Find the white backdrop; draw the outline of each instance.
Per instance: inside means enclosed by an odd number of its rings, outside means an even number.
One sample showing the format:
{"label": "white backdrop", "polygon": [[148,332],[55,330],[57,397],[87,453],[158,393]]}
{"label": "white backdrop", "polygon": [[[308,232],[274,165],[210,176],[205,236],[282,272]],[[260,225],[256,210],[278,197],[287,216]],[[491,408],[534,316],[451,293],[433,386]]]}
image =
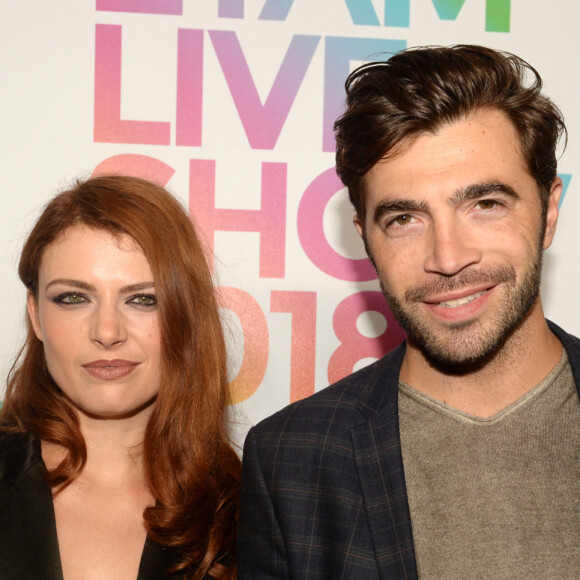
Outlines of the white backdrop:
{"label": "white backdrop", "polygon": [[214,274],[223,299],[240,442],[250,424],[365,364],[400,340],[401,334],[386,311],[352,223],[352,211],[333,171],[331,123],[340,110],[346,73],[372,54],[422,44],[478,43],[514,52],[531,62],[544,76],[546,91],[564,111],[570,136],[559,170],[568,183],[555,243],[545,257],[543,296],[547,316],[575,334],[580,334],[580,315],[574,307],[580,273],[577,261],[580,233],[576,223],[580,208],[577,190],[580,129],[580,111],[577,107],[580,4],[573,0],[207,0],[0,0],[0,137],[2,161],[0,296],[3,320],[0,330],[0,367],[4,377],[23,337],[24,291],[15,273],[21,244],[44,203],[60,189],[96,170],[123,170],[162,181],[187,206],[216,254]]}

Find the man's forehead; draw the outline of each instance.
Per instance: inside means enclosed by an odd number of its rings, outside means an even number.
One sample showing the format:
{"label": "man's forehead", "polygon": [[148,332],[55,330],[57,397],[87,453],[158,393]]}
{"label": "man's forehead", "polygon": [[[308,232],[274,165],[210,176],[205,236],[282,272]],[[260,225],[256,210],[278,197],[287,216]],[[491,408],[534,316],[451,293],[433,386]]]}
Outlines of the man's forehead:
{"label": "man's forehead", "polygon": [[416,135],[395,151],[391,151],[373,166],[364,176],[363,183],[366,205],[373,197],[422,197],[429,200],[429,192],[424,190],[433,184],[446,184],[447,196],[477,184],[498,182],[513,189],[514,179],[533,179],[523,154],[518,135],[512,123],[505,114],[495,110],[487,110],[442,126],[437,131],[427,132]]}

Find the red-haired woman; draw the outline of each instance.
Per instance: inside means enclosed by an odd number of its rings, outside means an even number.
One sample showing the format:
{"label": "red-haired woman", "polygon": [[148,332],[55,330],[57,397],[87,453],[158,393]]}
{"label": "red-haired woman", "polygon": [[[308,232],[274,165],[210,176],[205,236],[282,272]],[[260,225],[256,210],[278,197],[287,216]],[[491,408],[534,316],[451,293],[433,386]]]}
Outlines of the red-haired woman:
{"label": "red-haired woman", "polygon": [[57,196],[46,207],[27,240],[21,256],[19,274],[28,291],[28,336],[11,374],[0,417],[0,580],[163,579],[234,578],[240,463],[228,440],[226,353],[212,282],[196,232],[181,205],[164,189],[147,181],[127,176],[97,176]]}

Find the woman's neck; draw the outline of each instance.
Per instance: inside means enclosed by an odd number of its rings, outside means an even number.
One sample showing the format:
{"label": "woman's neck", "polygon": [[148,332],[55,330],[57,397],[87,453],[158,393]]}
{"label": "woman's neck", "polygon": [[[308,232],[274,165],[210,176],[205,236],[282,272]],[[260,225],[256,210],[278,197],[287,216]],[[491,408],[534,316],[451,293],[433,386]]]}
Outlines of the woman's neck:
{"label": "woman's neck", "polygon": [[[80,427],[85,441],[87,452],[87,460],[84,468],[79,477],[79,482],[92,482],[97,485],[111,485],[115,486],[143,484],[145,480],[143,465],[143,440],[146,426],[150,413],[141,413],[137,416],[121,419],[104,419],[89,417],[79,412]],[[61,446],[43,442],[42,447],[43,458],[49,470],[55,469],[62,460],[66,452]]]}

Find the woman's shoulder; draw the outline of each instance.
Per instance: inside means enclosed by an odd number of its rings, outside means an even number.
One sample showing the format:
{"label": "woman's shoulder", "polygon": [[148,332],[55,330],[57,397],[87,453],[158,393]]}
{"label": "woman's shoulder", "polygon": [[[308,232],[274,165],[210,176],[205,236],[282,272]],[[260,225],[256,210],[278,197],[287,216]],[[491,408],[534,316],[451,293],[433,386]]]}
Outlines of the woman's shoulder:
{"label": "woman's shoulder", "polygon": [[0,453],[17,451],[35,444],[37,441],[37,437],[31,433],[22,431],[10,424],[0,423]]}
{"label": "woman's shoulder", "polygon": [[40,443],[37,437],[33,433],[20,432],[12,430],[5,425],[0,425],[0,480],[4,480],[8,479],[12,480],[16,479],[35,465],[42,461]]}

